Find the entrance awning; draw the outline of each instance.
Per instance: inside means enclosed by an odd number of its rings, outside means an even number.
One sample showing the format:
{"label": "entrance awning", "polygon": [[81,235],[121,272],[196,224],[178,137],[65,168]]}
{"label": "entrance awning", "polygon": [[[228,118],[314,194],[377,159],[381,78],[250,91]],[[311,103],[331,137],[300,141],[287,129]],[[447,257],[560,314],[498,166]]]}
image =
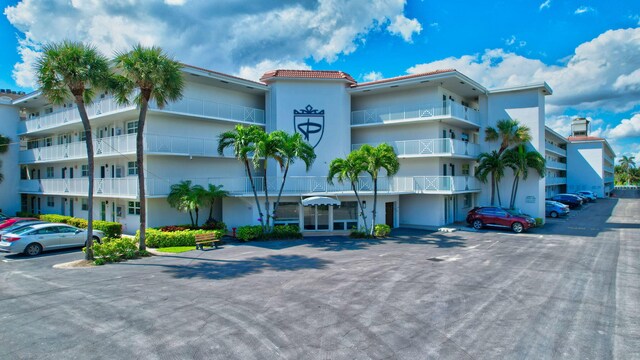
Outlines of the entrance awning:
{"label": "entrance awning", "polygon": [[333,198],[320,196],[315,196],[313,197],[309,197],[302,200],[302,205],[305,206],[331,205],[339,206],[342,203],[338,200]]}

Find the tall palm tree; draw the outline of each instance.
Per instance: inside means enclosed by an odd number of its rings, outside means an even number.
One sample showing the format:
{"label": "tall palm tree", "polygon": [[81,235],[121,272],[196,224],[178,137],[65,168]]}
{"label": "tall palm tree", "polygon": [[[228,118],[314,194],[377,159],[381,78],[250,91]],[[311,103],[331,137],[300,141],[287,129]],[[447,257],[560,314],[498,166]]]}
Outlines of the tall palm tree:
{"label": "tall palm tree", "polygon": [[262,164],[265,175],[263,178],[263,186],[265,194],[265,210],[267,214],[264,228],[265,232],[269,232],[271,225],[271,217],[269,197],[267,169],[270,157],[274,159],[279,163],[282,161],[279,154],[279,150],[282,137],[281,135],[282,131],[280,130],[268,134],[264,131],[255,131],[255,141],[254,139],[255,150],[252,158],[253,162],[254,168],[259,168]]}
{"label": "tall palm tree", "polygon": [[[259,220],[264,231],[264,217],[257,194],[254,179],[252,174],[250,156],[256,151],[256,142],[263,136],[264,130],[256,125],[252,125],[247,127],[240,125],[236,125],[235,130],[225,132],[219,135],[218,151],[219,155],[223,155],[226,148],[233,147],[235,157],[245,165],[245,169],[251,185],[259,216]],[[254,161],[257,158],[253,157]]]}
{"label": "tall palm tree", "polygon": [[500,206],[501,202],[498,184],[500,180],[504,177],[504,173],[506,166],[503,156],[494,150],[489,153],[481,153],[478,158],[479,164],[476,169],[475,175],[481,182],[486,183],[489,177],[491,178],[491,206],[495,205],[495,201],[496,193]]}
{"label": "tall palm tree", "polygon": [[223,189],[223,185],[208,184],[208,187],[203,189],[203,191],[200,197],[201,202],[205,205],[209,205],[209,213],[208,218],[206,222],[213,221],[213,212],[215,201],[224,197],[228,196],[229,192]]}
{"label": "tall palm tree", "polygon": [[363,204],[357,191],[360,173],[366,172],[367,168],[364,158],[360,152],[356,151],[352,151],[345,159],[337,158],[331,161],[327,178],[327,182],[333,186],[333,179],[336,178],[340,184],[349,181],[356,197],[365,229],[365,233],[369,233],[367,226],[367,222]]}
{"label": "tall palm tree", "polygon": [[627,185],[630,185],[631,179],[631,169],[635,168],[636,165],[634,156],[629,156],[623,155],[619,162],[622,169],[626,175],[627,183]]}
{"label": "tall palm tree", "polygon": [[[179,183],[171,185],[169,194],[167,200],[170,206],[182,212],[188,212],[192,226],[197,226],[198,224],[199,203],[201,202],[202,194],[204,192],[204,188],[199,185],[192,185],[191,180],[184,180]],[[194,221],[193,212],[196,212],[196,217]]]}
{"label": "tall palm tree", "polygon": [[290,166],[298,159],[304,162],[306,171],[309,170],[316,158],[316,155],[312,146],[303,139],[302,135],[298,133],[290,134],[283,131],[275,131],[270,134],[270,136],[279,137],[276,159],[283,173],[282,183],[281,183],[277,198],[274,204],[273,211],[273,218],[275,219],[277,210],[285,184]]}
{"label": "tall palm tree", "polygon": [[386,143],[382,143],[375,147],[367,144],[364,145],[355,151],[360,153],[366,165],[366,172],[371,176],[373,183],[373,188],[374,198],[372,210],[372,218],[371,235],[373,236],[375,229],[377,205],[378,180],[381,170],[385,170],[387,176],[393,176],[398,172],[400,165],[397,156],[393,147]]}
{"label": "tall palm tree", "polygon": [[158,107],[162,108],[170,102],[181,99],[184,87],[184,83],[181,73],[181,65],[165,54],[160,47],[144,47],[138,43],[131,51],[116,54],[115,61],[117,74],[113,78],[113,86],[116,98],[119,103],[128,104],[131,96],[137,90],[133,101],[139,108],[139,114],[136,141],[136,158],[138,173],[138,179],[140,206],[140,213],[139,250],[145,250],[146,212],[145,188],[143,135],[148,106],[151,101],[155,101]]}
{"label": "tall palm tree", "polygon": [[[0,136],[0,154],[5,154],[8,150],[11,139],[8,137],[1,135]],[[4,176],[1,171],[2,166],[2,162],[0,160],[0,183],[2,183],[4,179]]]}
{"label": "tall palm tree", "polygon": [[534,150],[532,151],[527,150],[524,145],[521,144],[515,148],[507,150],[503,155],[506,165],[513,170],[514,177],[510,200],[510,208],[514,209],[520,179],[527,180],[530,168],[536,171],[540,177],[544,177],[546,169],[545,165],[546,161],[540,153]]}
{"label": "tall palm tree", "polygon": [[485,138],[487,142],[500,141],[500,147],[497,153],[500,155],[508,148],[512,145],[515,145],[531,141],[532,138],[529,127],[524,125],[520,125],[518,120],[514,119],[505,119],[497,121],[496,128],[490,127],[485,128]]}
{"label": "tall palm tree", "polygon": [[109,77],[109,67],[107,58],[100,54],[94,46],[78,42],[64,41],[63,42],[46,44],[43,48],[42,56],[38,59],[36,65],[37,79],[43,95],[53,104],[63,104],[71,97],[76,104],[84,128],[88,165],[88,223],[85,258],[93,261],[93,198],[94,176],[94,159],[93,142],[90,122],[84,105],[92,100],[96,90],[107,86]]}

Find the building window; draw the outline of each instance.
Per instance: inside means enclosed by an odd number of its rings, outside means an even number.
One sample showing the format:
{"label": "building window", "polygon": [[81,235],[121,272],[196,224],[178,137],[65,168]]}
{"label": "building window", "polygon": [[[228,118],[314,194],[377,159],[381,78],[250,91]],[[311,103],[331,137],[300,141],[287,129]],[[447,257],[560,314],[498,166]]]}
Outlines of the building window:
{"label": "building window", "polygon": [[462,175],[470,176],[470,165],[468,164],[463,164],[462,167]]}
{"label": "building window", "polygon": [[138,130],[138,122],[136,121],[131,121],[133,122],[129,122],[126,124],[127,128],[127,134],[136,134]]}
{"label": "building window", "polygon": [[333,226],[334,230],[348,230],[353,228],[357,228],[358,222],[357,218],[358,214],[357,213],[358,209],[357,202],[353,201],[347,202],[343,201],[340,206],[334,207],[333,211],[333,215],[334,219]]}
{"label": "building window", "polygon": [[463,208],[467,208],[471,207],[471,194],[464,194],[463,201]]}
{"label": "building window", "polygon": [[133,161],[132,162],[128,162],[128,175],[132,176],[137,175],[138,175],[138,171],[137,162]]}
{"label": "building window", "polygon": [[88,210],[88,199],[84,198],[82,198],[81,201],[81,210],[86,211]]}
{"label": "building window", "polygon": [[287,225],[292,224],[299,225],[299,204],[296,202],[281,202],[276,211],[276,217],[273,224],[280,225]]}
{"label": "building window", "polygon": [[39,147],[39,142],[36,138],[36,140],[29,140],[27,143],[27,149],[34,149]]}
{"label": "building window", "polygon": [[54,167],[47,167],[46,170],[46,177],[49,178],[53,178],[54,176]]}
{"label": "building window", "polygon": [[86,134],[84,130],[79,133],[79,141],[86,141]]}
{"label": "building window", "polygon": [[84,177],[88,177],[88,165],[81,165],[81,176]]}
{"label": "building window", "polygon": [[129,201],[128,204],[128,214],[133,215],[140,215],[140,202],[136,201]]}
{"label": "building window", "polygon": [[51,137],[49,137],[44,139],[44,146],[47,147],[48,147],[52,146],[53,142]]}
{"label": "building window", "polygon": [[49,207],[53,207],[55,206],[55,202],[54,197],[49,196],[48,198],[47,196],[47,206]]}

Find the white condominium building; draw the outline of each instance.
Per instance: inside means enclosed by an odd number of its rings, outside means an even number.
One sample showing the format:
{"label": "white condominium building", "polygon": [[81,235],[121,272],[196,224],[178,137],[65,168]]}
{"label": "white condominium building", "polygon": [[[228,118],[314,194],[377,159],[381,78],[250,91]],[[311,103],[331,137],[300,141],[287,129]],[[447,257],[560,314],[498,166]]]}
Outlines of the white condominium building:
{"label": "white condominium building", "polygon": [[[380,179],[377,222],[392,226],[435,227],[465,220],[466,213],[474,206],[490,202],[490,183],[480,183],[474,176],[477,155],[499,148],[499,144],[484,141],[484,129],[502,119],[516,119],[530,128],[533,139],[528,146],[547,156],[554,179],[566,178],[566,153],[560,140],[548,140],[562,137],[545,128],[545,96],[552,94],[547,84],[491,90],[455,70],[443,70],[358,84],[349,74],[338,71],[280,70],[268,72],[257,82],[186,65],[182,72],[186,83],[184,98],[161,109],[150,108],[144,134],[145,167],[147,196],[143,200],[138,197],[135,158],[135,138],[138,111],[134,106],[119,106],[109,93],[99,95],[88,108],[95,140],[95,201],[92,210],[87,207],[87,163],[82,127],[77,110],[72,102],[59,106],[52,105],[38,91],[0,104],[1,133],[7,131],[17,143],[3,159],[5,180],[0,186],[0,205],[6,213],[19,210],[37,213],[55,213],[84,217],[93,210],[94,218],[122,222],[125,233],[134,233],[138,229],[140,201],[147,201],[148,226],[189,223],[187,215],[169,207],[166,199],[171,185],[186,179],[201,185],[222,185],[231,195],[218,203],[213,216],[226,222],[229,228],[258,223],[259,216],[243,165],[228,152],[223,157],[217,154],[218,136],[238,124],[263,126],[267,131],[279,130],[301,133],[314,148],[318,158],[307,173],[302,164],[295,164],[289,172],[281,205],[278,210],[278,222],[298,224],[305,231],[338,231],[362,225],[357,216],[356,202],[350,184],[327,183],[328,164],[335,158],[344,157],[363,144],[388,143],[394,147],[400,159],[400,172],[394,176]],[[544,197],[550,193],[544,179],[530,173],[528,179],[521,181],[516,206],[535,217],[544,217]],[[257,168],[258,190],[264,205],[264,176],[273,202],[283,175],[277,166],[269,165],[267,172]],[[373,201],[371,180],[364,174],[357,187],[366,202],[367,215],[370,220]],[[508,169],[500,187],[504,206],[508,204],[513,174]]]}

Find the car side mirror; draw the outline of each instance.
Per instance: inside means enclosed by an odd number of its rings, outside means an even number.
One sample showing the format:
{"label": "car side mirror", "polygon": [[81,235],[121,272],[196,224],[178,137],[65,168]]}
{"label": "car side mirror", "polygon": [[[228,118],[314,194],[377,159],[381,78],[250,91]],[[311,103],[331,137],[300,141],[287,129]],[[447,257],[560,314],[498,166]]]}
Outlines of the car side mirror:
{"label": "car side mirror", "polygon": [[77,234],[83,231],[81,229],[77,229],[75,232],[75,234]]}

